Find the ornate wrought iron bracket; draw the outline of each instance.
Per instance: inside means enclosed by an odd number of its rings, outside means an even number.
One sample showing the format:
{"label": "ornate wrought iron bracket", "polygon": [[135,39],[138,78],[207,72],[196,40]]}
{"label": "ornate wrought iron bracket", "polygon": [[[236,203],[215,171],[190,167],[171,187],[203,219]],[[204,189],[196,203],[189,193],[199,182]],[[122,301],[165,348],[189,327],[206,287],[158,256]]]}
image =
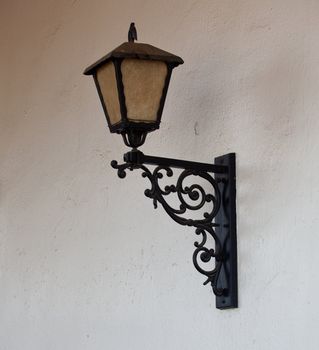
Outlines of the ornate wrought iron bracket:
{"label": "ornate wrought iron bracket", "polygon": [[[134,149],[124,155],[124,164],[119,164],[113,160],[110,165],[116,169],[120,178],[124,178],[127,170],[141,169],[143,177],[148,178],[151,184],[151,188],[145,190],[145,195],[153,200],[154,208],[159,203],[173,220],[182,225],[195,227],[195,232],[201,239],[195,242],[195,250],[193,254],[193,262],[196,269],[207,278],[204,284],[210,283],[216,298],[216,307],[220,309],[233,308],[238,307],[237,286],[237,250],[236,227],[236,205],[235,154],[231,153],[215,158],[214,164],[209,164],[166,158],[145,155],[139,151]],[[175,184],[161,186],[160,181],[164,176],[173,177],[173,168],[182,169]],[[209,193],[201,183],[193,183],[187,187],[186,182],[193,176],[199,177],[199,182],[205,181],[210,187]],[[177,197],[180,203],[177,208],[168,203],[166,197],[174,193]],[[202,211],[199,218],[190,218],[186,216],[192,211]],[[213,238],[213,245],[209,246],[209,237]],[[156,166],[152,171],[146,165]],[[213,258],[215,264],[211,265]],[[209,265],[209,269],[204,267]]]}

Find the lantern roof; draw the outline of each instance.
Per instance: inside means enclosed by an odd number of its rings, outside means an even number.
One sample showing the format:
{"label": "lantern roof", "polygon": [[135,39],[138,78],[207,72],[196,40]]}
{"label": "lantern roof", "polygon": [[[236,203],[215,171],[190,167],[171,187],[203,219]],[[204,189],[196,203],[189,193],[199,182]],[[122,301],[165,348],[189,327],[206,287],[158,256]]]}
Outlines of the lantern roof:
{"label": "lantern roof", "polygon": [[114,59],[129,58],[163,61],[173,65],[175,67],[179,65],[184,63],[183,59],[180,57],[153,46],[149,44],[141,43],[129,42],[125,42],[119,46],[103,57],[85,69],[84,74],[87,75],[92,75],[98,67],[105,63]]}

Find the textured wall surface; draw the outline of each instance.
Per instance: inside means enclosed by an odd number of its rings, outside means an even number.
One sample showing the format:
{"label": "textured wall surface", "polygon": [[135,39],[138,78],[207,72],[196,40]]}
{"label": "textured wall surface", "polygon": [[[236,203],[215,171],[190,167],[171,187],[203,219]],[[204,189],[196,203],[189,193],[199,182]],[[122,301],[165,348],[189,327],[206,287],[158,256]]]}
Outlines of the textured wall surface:
{"label": "textured wall surface", "polygon": [[[319,196],[318,130],[319,126],[319,2],[315,0],[240,0],[107,1],[103,0],[2,0],[0,6],[0,109],[1,113],[0,146],[0,350],[164,349],[171,350],[215,349],[240,350],[246,349],[315,350],[319,348],[318,202]],[[149,137],[143,149],[146,153],[208,162],[215,156],[234,151],[238,158],[238,221],[239,309],[226,311],[215,310],[211,288],[202,286],[203,277],[195,271],[191,260],[195,236],[192,229],[179,227],[160,208],[154,211],[151,201],[142,195],[147,183],[136,173],[130,173],[125,180],[119,180],[108,162],[120,158],[125,149],[119,136],[109,134],[92,80],[82,75],[83,68],[126,39],[128,25],[132,20],[136,22],[140,40],[180,55],[186,63],[174,71],[160,130]]]}

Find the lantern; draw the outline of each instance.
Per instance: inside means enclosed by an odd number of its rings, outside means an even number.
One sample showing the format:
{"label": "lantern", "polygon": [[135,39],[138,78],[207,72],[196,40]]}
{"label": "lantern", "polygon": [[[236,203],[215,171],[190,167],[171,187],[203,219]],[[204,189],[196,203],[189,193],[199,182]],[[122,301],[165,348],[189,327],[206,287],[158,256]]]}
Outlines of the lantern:
{"label": "lantern", "polygon": [[85,75],[93,75],[96,86],[108,124],[109,128],[112,133],[118,133],[122,135],[126,145],[135,148],[139,147],[144,143],[147,133],[155,130],[159,128],[164,105],[172,71],[176,67],[184,62],[181,58],[148,44],[134,42],[137,37],[136,31],[134,23],[131,23],[128,35],[128,42],[123,43],[108,54],[89,67],[84,72]]}

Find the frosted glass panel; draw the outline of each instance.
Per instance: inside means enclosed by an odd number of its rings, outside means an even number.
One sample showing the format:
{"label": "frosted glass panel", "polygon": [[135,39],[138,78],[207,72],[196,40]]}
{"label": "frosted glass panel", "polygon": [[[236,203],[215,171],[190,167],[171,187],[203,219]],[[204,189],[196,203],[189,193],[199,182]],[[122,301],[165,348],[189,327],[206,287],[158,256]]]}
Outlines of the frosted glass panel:
{"label": "frosted glass panel", "polygon": [[114,64],[110,62],[100,67],[97,71],[97,78],[107,111],[109,116],[110,122],[112,125],[118,123],[121,119],[120,108],[118,94],[117,84],[116,80]]}
{"label": "frosted glass panel", "polygon": [[136,122],[152,122],[156,121],[160,102],[167,74],[167,66],[164,62],[136,59],[124,59],[121,65],[121,69],[127,110],[127,116],[129,120]]}

